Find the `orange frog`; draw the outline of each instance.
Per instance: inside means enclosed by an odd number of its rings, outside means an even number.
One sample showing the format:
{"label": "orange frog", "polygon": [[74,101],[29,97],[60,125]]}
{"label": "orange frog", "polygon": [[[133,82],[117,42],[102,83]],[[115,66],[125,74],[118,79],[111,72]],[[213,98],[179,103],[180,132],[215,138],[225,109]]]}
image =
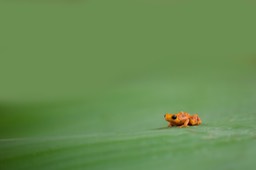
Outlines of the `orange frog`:
{"label": "orange frog", "polygon": [[184,127],[193,126],[201,124],[202,122],[198,115],[199,114],[190,115],[189,113],[185,112],[178,112],[180,113],[172,114],[166,113],[164,116],[165,120],[169,122],[168,128],[169,127],[175,126]]}

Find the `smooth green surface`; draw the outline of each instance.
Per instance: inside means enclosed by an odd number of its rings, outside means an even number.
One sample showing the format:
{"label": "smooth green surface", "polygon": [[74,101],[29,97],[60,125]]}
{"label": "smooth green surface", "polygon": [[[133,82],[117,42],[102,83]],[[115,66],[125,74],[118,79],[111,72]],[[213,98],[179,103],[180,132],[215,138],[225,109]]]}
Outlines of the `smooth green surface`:
{"label": "smooth green surface", "polygon": [[[202,1],[134,0],[124,1],[120,0],[42,1],[11,1],[0,1],[0,99],[0,169],[55,169],[71,169],[108,170],[153,169],[228,170],[255,169],[256,145],[256,130],[255,126],[256,116],[256,45],[255,2],[247,0],[221,1],[208,2]],[[185,128],[168,128],[163,116],[167,112],[183,111],[198,113],[204,123],[200,126]]]}

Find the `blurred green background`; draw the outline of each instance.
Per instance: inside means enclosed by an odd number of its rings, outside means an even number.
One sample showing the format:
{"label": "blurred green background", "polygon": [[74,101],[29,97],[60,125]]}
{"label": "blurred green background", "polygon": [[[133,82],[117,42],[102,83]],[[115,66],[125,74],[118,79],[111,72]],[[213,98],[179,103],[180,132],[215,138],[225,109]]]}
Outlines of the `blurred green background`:
{"label": "blurred green background", "polygon": [[[0,153],[0,169],[88,169],[92,170],[103,169],[148,169],[198,169],[254,169],[256,152],[256,130],[255,126],[256,116],[256,22],[256,3],[250,0],[216,1],[211,2],[200,0],[87,0],[8,0],[1,0],[0,5]],[[204,123],[200,126],[185,128],[168,128],[162,116],[167,112],[180,112],[198,113]]]}

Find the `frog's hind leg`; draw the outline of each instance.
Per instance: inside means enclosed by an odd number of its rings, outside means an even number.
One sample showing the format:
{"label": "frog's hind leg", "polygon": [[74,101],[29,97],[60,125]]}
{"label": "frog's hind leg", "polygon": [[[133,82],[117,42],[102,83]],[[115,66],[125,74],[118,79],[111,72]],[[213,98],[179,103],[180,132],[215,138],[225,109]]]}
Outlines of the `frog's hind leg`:
{"label": "frog's hind leg", "polygon": [[193,114],[195,115],[191,115],[191,117],[189,119],[189,125],[191,125],[192,126],[201,124],[202,122],[198,115],[199,114]]}

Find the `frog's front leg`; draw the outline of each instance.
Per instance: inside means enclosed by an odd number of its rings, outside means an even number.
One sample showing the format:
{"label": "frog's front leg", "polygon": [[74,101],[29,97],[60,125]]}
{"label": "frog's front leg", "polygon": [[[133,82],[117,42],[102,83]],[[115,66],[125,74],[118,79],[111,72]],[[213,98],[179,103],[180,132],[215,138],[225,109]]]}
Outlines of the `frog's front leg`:
{"label": "frog's front leg", "polygon": [[184,124],[180,126],[180,128],[187,127],[188,127],[189,119],[187,119],[184,123]]}
{"label": "frog's front leg", "polygon": [[171,121],[170,123],[169,121],[168,127],[172,127]]}

